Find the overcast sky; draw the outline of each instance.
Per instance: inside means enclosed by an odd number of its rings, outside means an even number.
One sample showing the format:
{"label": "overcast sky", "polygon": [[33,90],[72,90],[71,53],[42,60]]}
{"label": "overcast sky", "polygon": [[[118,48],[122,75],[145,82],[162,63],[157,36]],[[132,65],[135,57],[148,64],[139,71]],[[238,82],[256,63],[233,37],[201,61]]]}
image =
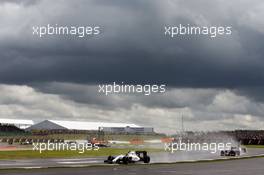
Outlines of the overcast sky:
{"label": "overcast sky", "polygon": [[[136,0],[132,1],[116,0],[60,0],[56,1],[48,0],[5,0],[0,2],[0,118],[15,118],[41,120],[46,119],[128,122],[155,127],[156,131],[171,133],[181,129],[181,115],[183,115],[185,129],[192,130],[260,129],[264,129],[264,19],[264,2],[260,0],[235,0],[231,1],[215,0],[188,1],[180,0]],[[97,25],[101,27],[101,35],[94,37],[79,38],[75,37],[52,36],[41,38],[32,35],[32,26],[48,24],[84,26]],[[98,93],[98,84],[115,82],[146,84],[158,84],[162,83],[167,85],[166,93],[147,96],[136,94],[118,94],[107,96]],[[188,36],[172,39],[164,36],[164,26],[169,25],[173,26],[181,24],[204,26],[232,26],[232,35],[212,38],[205,36]]]}

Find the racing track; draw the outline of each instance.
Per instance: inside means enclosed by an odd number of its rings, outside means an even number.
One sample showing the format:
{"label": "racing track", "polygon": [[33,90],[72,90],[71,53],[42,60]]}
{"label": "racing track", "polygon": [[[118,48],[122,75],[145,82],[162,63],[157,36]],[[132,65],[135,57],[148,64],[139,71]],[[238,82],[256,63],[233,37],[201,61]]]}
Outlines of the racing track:
{"label": "racing track", "polygon": [[155,175],[171,175],[169,174],[178,175],[251,175],[264,175],[264,158],[252,158],[250,159],[241,159],[224,161],[220,161],[193,163],[184,163],[161,165],[135,165],[129,166],[125,165],[121,166],[96,167],[78,168],[55,168],[47,169],[25,170],[17,170],[17,172],[13,172],[16,170],[8,171],[0,171],[0,173],[4,173],[6,175],[85,175],[89,174],[94,175],[122,175],[126,174],[130,175],[134,174]]}
{"label": "racing track", "polygon": [[[9,168],[11,169],[16,168],[37,168],[41,167],[42,168],[53,167],[78,166],[76,167],[83,166],[101,164],[103,163],[104,159],[106,159],[106,157],[90,157],[88,158],[63,158],[65,159],[60,158],[56,159],[57,158],[47,159],[25,159],[19,160],[21,159],[15,160],[0,160],[0,169],[4,169]],[[219,156],[220,153],[215,154],[199,152],[178,152],[174,154],[171,154],[167,152],[163,152],[159,153],[156,153],[150,154],[151,159],[151,163],[165,163],[178,162],[187,161],[208,160],[212,160],[222,158],[224,158]],[[248,149],[248,153],[244,156],[247,156],[264,155],[264,149]]]}

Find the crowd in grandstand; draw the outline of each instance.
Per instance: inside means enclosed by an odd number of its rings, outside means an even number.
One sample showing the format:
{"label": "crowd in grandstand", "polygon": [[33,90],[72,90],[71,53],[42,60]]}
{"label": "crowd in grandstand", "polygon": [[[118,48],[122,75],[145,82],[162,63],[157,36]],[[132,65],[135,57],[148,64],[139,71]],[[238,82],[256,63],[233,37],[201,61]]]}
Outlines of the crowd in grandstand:
{"label": "crowd in grandstand", "polygon": [[228,131],[208,132],[185,132],[177,134],[175,137],[177,139],[181,138],[183,141],[196,142],[224,142],[222,141],[229,142],[236,141],[242,144],[249,145],[264,145],[264,130],[237,130],[233,131]]}
{"label": "crowd in grandstand", "polygon": [[25,131],[13,125],[3,124],[0,123],[0,132],[23,132]]}
{"label": "crowd in grandstand", "polygon": [[[195,132],[191,131],[185,132],[181,132],[174,136],[176,140],[180,138],[183,141],[188,142],[186,141],[193,142],[230,142],[234,141],[245,145],[264,145],[264,130],[236,130],[234,131],[225,131],[205,132]],[[19,128],[14,125],[2,124],[0,122],[0,136],[4,136],[6,135],[2,133],[25,133],[25,131],[24,130]],[[39,134],[43,135],[47,135],[52,133],[48,132],[44,132]],[[55,140],[61,142],[62,139],[57,139]],[[36,135],[36,133],[31,133],[32,135]],[[2,141],[5,139],[1,138],[0,138]],[[89,134],[93,134],[91,133],[86,133]],[[70,133],[73,134],[75,133]]]}

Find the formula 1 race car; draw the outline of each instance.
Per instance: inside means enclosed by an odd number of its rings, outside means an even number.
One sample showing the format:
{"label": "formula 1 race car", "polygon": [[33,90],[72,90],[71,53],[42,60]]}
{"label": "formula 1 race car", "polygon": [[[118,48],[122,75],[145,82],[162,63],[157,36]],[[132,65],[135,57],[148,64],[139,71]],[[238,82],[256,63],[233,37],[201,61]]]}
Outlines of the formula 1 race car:
{"label": "formula 1 race car", "polygon": [[246,148],[236,147],[232,147],[228,150],[222,150],[220,153],[221,156],[240,156],[241,154],[241,152],[246,153]]}
{"label": "formula 1 race car", "polygon": [[110,163],[110,164],[114,163],[123,164],[134,163],[139,162],[148,163],[150,162],[150,158],[147,154],[147,151],[129,151],[128,153],[124,155],[112,156],[108,156],[107,160],[103,161],[106,163]]}

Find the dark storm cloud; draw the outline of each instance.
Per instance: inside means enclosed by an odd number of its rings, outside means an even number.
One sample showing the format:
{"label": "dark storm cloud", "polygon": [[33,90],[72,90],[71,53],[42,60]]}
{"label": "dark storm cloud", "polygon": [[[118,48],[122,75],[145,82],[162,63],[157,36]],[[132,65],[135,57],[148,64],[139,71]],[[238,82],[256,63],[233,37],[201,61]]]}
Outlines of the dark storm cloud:
{"label": "dark storm cloud", "polygon": [[43,118],[48,119],[79,120],[119,122],[130,122],[142,125],[153,126],[157,129],[163,132],[175,132],[179,127],[181,116],[184,116],[185,126],[190,130],[196,130],[235,129],[239,128],[244,129],[259,129],[263,128],[264,103],[254,101],[247,97],[226,89],[175,88],[169,89],[163,94],[150,96],[146,96],[133,94],[115,94],[107,96],[97,94],[95,86],[66,83],[53,83],[43,84],[34,86],[39,88],[34,88],[27,86],[0,85],[1,94],[0,99],[0,115],[12,118],[17,118],[17,116],[38,120]]}
{"label": "dark storm cloud", "polygon": [[32,5],[38,3],[39,0],[1,0],[0,4],[3,3],[13,3],[23,5]]}
{"label": "dark storm cloud", "polygon": [[253,101],[259,102],[263,102],[264,100],[263,91],[264,93],[264,87],[262,86],[258,86],[260,87],[247,87],[236,89],[234,92],[239,95],[246,96],[252,100]]}
{"label": "dark storm cloud", "polygon": [[67,83],[47,83],[45,84],[34,84],[35,88],[42,93],[49,94],[59,95],[65,99],[85,105],[90,105],[98,107],[101,109],[116,110],[120,109],[131,110],[135,105],[145,107],[151,109],[160,109],[164,110],[183,109],[189,108],[190,110],[195,111],[196,117],[191,120],[214,120],[236,114],[243,115],[250,114],[256,116],[264,116],[263,106],[263,102],[257,100],[253,97],[257,94],[248,94],[248,91],[244,90],[211,89],[199,88],[171,88],[167,89],[166,93],[158,94],[154,94],[147,96],[140,94],[111,94],[107,96],[103,94],[98,93],[98,87],[96,86]]}
{"label": "dark storm cloud", "polygon": [[[179,126],[181,114],[184,115],[186,127],[190,129],[228,129],[243,128],[256,129],[263,128],[264,104],[263,88],[264,76],[264,23],[262,17],[264,13],[264,3],[260,0],[249,1],[245,0],[224,1],[220,0],[188,1],[178,0],[174,1],[166,0],[127,1],[119,0],[78,0],[74,1],[66,0],[50,1],[46,0],[32,1],[13,0],[13,1],[0,1],[0,116],[11,118],[49,119],[90,120],[96,121],[129,122],[143,125],[152,126],[164,132],[174,132]],[[164,25],[176,25],[181,24],[202,25],[232,26],[234,33],[230,36],[224,36],[213,38],[205,36],[185,36],[172,39],[164,36]],[[101,25],[101,35],[83,38],[64,36],[51,36],[40,38],[32,35],[32,26],[54,24],[70,26]],[[98,84],[117,82],[144,84],[167,84],[166,93],[147,96],[140,94],[115,94],[107,96],[98,93]]]}
{"label": "dark storm cloud", "polygon": [[[10,18],[2,22],[0,31],[2,30],[0,37],[1,41],[0,47],[1,53],[0,58],[2,63],[0,67],[0,81],[4,83],[25,84],[35,82],[49,82],[53,81],[92,84],[103,82],[123,81],[129,83],[165,83],[170,86],[187,87],[226,87],[263,86],[264,79],[263,72],[264,65],[263,58],[263,48],[264,42],[263,29],[257,29],[264,23],[248,19],[249,26],[243,23],[259,4],[263,5],[261,1],[249,4],[245,1],[241,2],[239,6],[235,6],[238,1],[231,3],[222,3],[218,0],[213,3],[206,2],[199,4],[195,1],[191,3],[183,1],[83,1],[56,1],[51,4],[47,1],[40,1],[30,6],[21,6],[18,0],[12,3],[2,3],[1,7],[0,18]],[[41,39],[31,35],[31,25],[41,24],[45,25],[49,23],[65,25],[102,25],[102,36],[84,39],[55,36]],[[163,25],[176,25],[180,23],[185,24],[232,25],[234,35],[212,39],[207,37],[189,36],[174,39],[164,37]],[[257,12],[255,18],[261,18]],[[213,12],[205,10],[214,8]],[[8,12],[13,12],[10,17]]]}

